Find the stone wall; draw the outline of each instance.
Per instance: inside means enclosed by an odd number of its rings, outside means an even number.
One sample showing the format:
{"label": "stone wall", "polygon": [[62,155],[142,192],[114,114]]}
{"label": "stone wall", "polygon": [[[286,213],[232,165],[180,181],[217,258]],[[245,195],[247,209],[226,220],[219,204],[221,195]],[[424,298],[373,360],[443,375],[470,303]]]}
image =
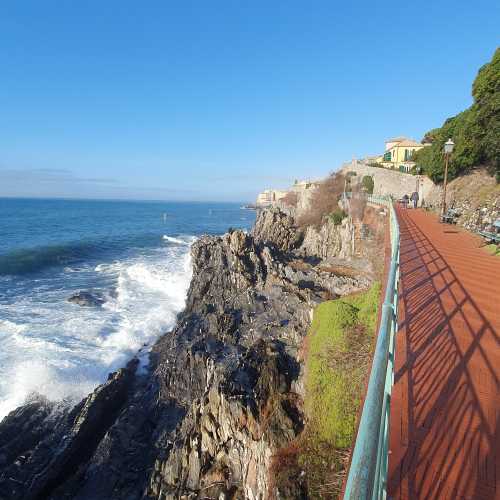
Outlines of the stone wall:
{"label": "stone wall", "polygon": [[[357,173],[357,178],[361,181],[362,177],[368,175],[372,176],[374,180],[374,194],[379,195],[391,195],[397,198],[401,198],[405,194],[409,195],[417,189],[417,176],[393,170],[368,166],[364,163],[359,161],[355,161],[343,165],[341,172],[345,175],[348,171],[353,171]],[[433,191],[435,187],[434,183],[427,177],[421,176],[420,178],[421,182],[419,191],[420,201],[425,200]]]}

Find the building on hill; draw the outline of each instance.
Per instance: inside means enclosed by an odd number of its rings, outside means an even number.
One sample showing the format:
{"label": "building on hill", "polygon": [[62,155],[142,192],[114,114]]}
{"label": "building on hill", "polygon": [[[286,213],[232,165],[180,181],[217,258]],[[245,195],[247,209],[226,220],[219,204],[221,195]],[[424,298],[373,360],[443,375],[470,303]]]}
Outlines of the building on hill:
{"label": "building on hill", "polygon": [[396,137],[385,141],[385,151],[382,156],[374,158],[374,163],[377,163],[384,167],[403,172],[410,172],[415,165],[413,158],[414,153],[427,145],[415,141],[404,137]]}
{"label": "building on hill", "polygon": [[288,191],[274,190],[266,190],[258,194],[256,202],[257,206],[268,206],[273,205],[282,199],[287,195]]}
{"label": "building on hill", "polygon": [[391,149],[396,145],[403,141],[405,141],[409,139],[403,136],[399,136],[401,137],[391,138],[393,139],[387,139],[385,142],[385,151],[387,151]]}
{"label": "building on hill", "polygon": [[300,192],[306,191],[318,187],[319,183],[319,181],[306,180],[295,180],[295,181],[291,188],[291,191]]}
{"label": "building on hill", "polygon": [[295,180],[295,181],[291,188],[287,190],[276,190],[268,189],[258,194],[256,202],[256,205],[260,207],[271,206],[276,206],[290,193],[295,193],[300,198],[309,198],[309,194],[319,185],[319,181],[303,180]]}

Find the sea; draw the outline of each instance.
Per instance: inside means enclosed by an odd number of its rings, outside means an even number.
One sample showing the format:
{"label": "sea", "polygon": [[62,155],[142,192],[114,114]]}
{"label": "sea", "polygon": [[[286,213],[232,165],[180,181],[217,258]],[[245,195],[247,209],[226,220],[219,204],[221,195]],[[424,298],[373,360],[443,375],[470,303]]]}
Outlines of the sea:
{"label": "sea", "polygon": [[[52,400],[73,403],[82,398],[107,379],[108,373],[122,367],[134,356],[140,357],[142,370],[148,364],[148,350],[159,336],[171,330],[175,324],[177,315],[183,309],[192,273],[190,246],[203,234],[216,235],[225,233],[230,227],[250,230],[256,214],[233,203],[201,203],[24,199],[0,199],[0,419],[38,393]],[[67,301],[71,296],[84,290],[105,301],[102,305],[84,307]]]}

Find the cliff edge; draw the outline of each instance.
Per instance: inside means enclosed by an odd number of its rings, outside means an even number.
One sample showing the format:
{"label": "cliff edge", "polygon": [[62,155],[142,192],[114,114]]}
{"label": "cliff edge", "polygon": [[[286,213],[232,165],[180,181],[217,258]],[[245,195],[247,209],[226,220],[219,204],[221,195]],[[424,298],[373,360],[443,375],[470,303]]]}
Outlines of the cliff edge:
{"label": "cliff edge", "polygon": [[[141,368],[134,359],[73,408],[37,396],[7,416],[0,424],[0,499],[81,499],[266,498],[269,490],[269,465],[274,452],[292,441],[304,427],[303,400],[302,342],[310,322],[313,307],[326,299],[367,288],[372,281],[368,275],[339,275],[322,264],[321,256],[308,254],[307,248],[321,248],[321,230],[314,237],[296,226],[293,218],[273,209],[259,213],[252,235],[236,230],[219,237],[201,237],[192,247],[193,275],[185,308],[174,330],[163,335],[153,347],[148,368]],[[298,499],[305,493],[298,477],[293,496]]]}

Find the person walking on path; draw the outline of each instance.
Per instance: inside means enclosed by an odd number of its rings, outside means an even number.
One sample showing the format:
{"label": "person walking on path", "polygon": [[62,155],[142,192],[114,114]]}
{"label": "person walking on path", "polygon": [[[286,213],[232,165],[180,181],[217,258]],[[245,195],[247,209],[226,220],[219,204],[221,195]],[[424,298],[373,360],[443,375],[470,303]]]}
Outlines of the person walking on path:
{"label": "person walking on path", "polygon": [[403,198],[402,196],[402,200],[403,208],[406,209],[407,209],[409,200],[409,198],[407,194],[404,194]]}
{"label": "person walking on path", "polygon": [[416,209],[418,205],[419,195],[417,191],[414,191],[411,195],[411,199],[413,203],[413,208]]}

